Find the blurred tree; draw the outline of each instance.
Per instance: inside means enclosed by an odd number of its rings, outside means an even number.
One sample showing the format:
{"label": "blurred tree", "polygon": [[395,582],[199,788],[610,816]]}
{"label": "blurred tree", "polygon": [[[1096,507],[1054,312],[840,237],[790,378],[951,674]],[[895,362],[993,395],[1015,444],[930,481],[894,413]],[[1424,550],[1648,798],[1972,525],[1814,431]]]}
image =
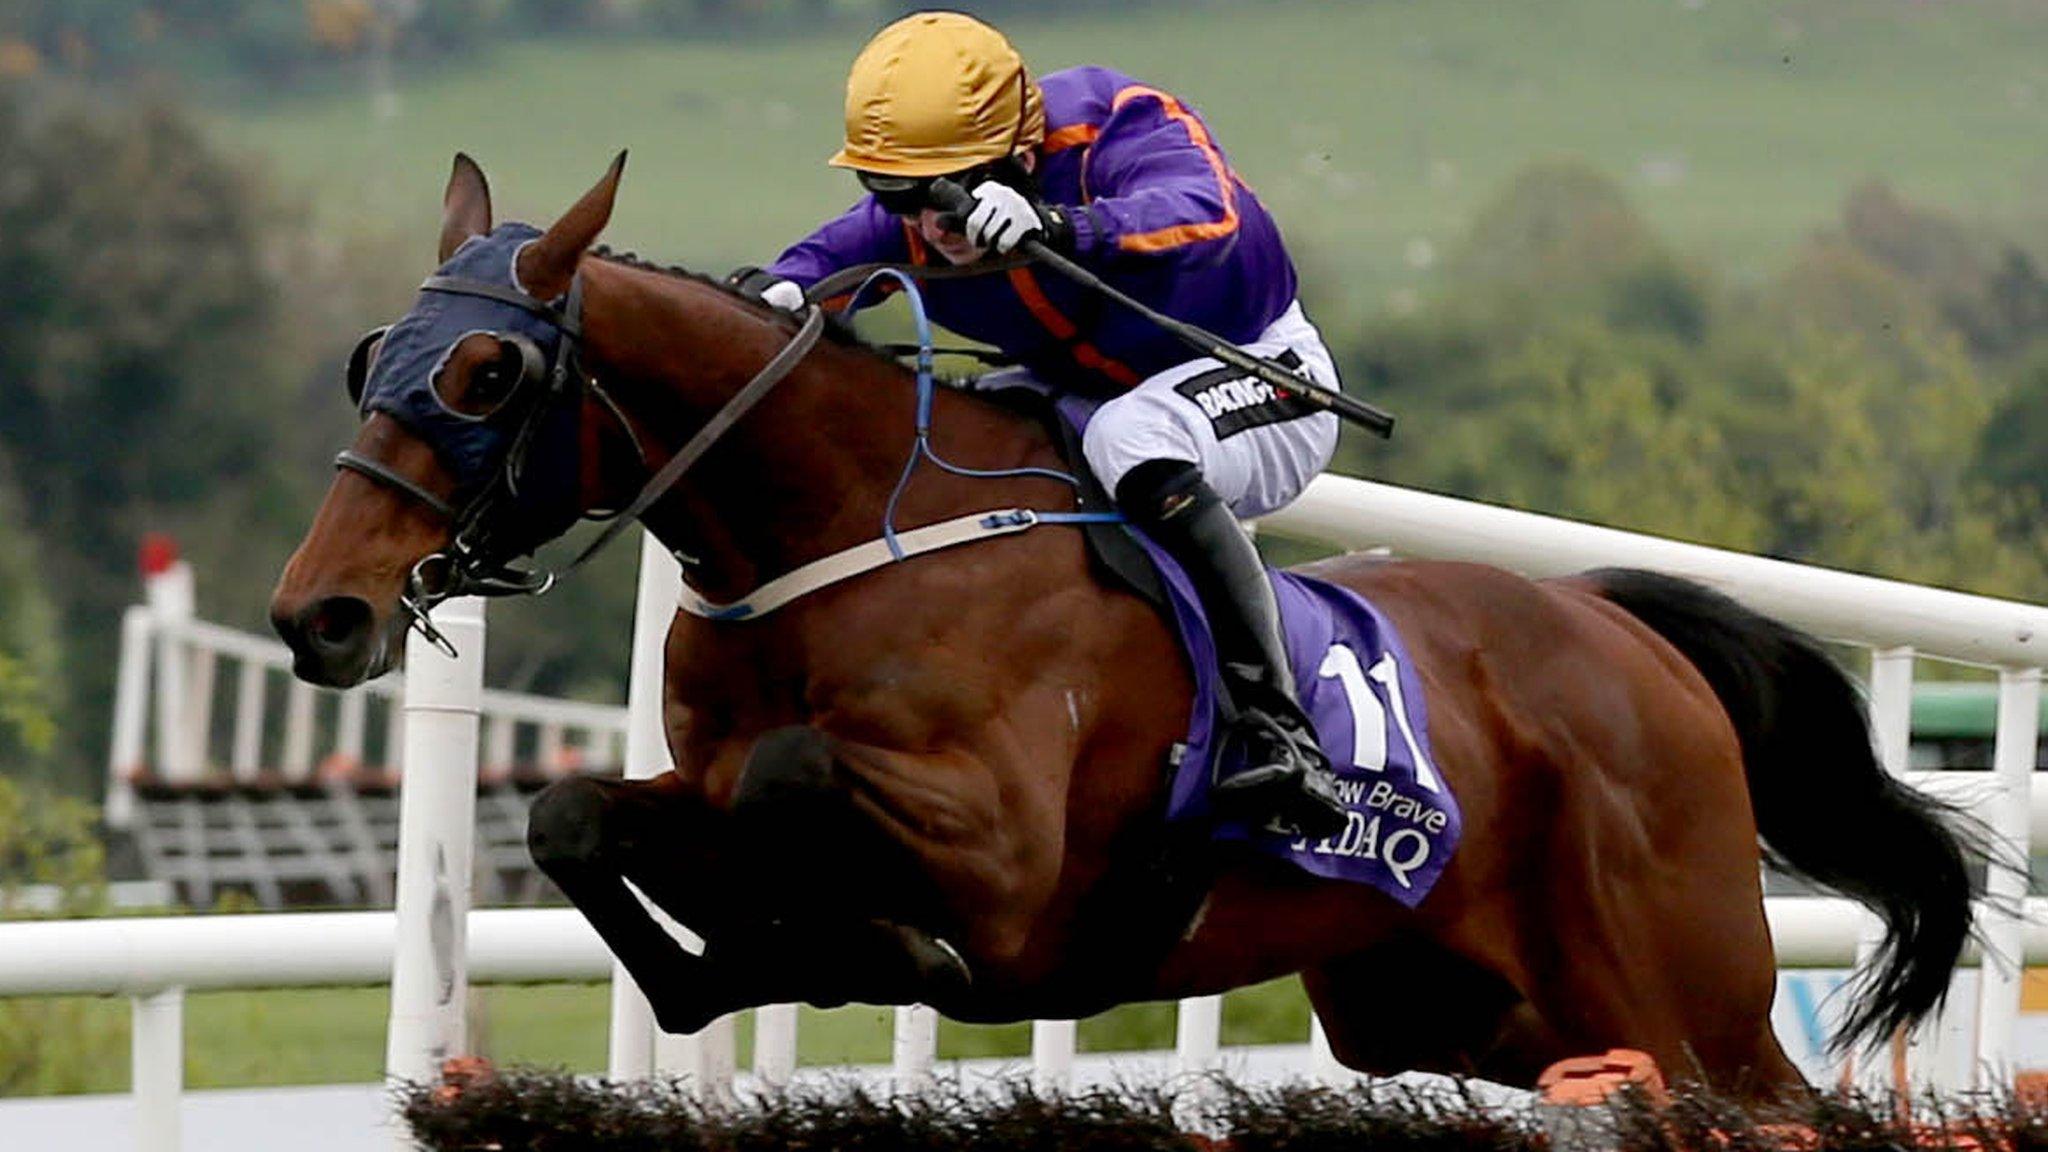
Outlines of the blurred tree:
{"label": "blurred tree", "polygon": [[[24,665],[59,721],[60,742],[43,769],[73,791],[92,793],[100,786],[120,610],[139,596],[132,551],[144,531],[170,531],[198,568],[201,615],[241,627],[262,629],[269,590],[330,478],[332,453],[351,433],[354,415],[340,394],[336,365],[356,334],[404,309],[430,254],[400,252],[388,238],[326,239],[271,202],[259,179],[223,158],[184,115],[162,102],[135,106],[0,87],[0,396],[0,490],[10,476],[20,495],[15,523],[0,499],[0,597],[15,568],[49,600],[0,619],[0,647]],[[546,602],[494,608],[489,671],[493,683],[621,701],[635,550],[625,547]],[[15,629],[34,641],[8,650]]]}
{"label": "blurred tree", "polygon": [[[108,908],[103,854],[96,833],[97,814],[91,806],[40,787],[25,787],[0,774],[0,920],[37,916],[103,916]],[[87,1091],[100,1081],[100,1070],[119,1059],[125,1036],[117,1021],[92,1010],[88,998],[0,999],[0,1097]],[[6,696],[4,682],[0,682],[0,700]],[[9,723],[0,715],[0,730]]]}
{"label": "blurred tree", "polygon": [[21,491],[20,508],[38,570],[62,612],[73,679],[63,726],[76,786],[92,788],[103,735],[118,610],[137,596],[131,551],[144,530],[220,541],[208,591],[228,602],[260,603],[269,555],[281,559],[291,478],[280,472],[292,440],[290,361],[300,342],[280,308],[293,294],[265,238],[274,222],[252,177],[221,158],[192,124],[166,104],[122,108],[72,96],[30,98],[18,90],[0,92],[0,395],[0,464]]}
{"label": "blurred tree", "polygon": [[1553,292],[1603,289],[1613,277],[1664,257],[1663,247],[1615,181],[1582,161],[1554,158],[1527,166],[1482,207],[1448,260],[1448,276],[1467,288]]}
{"label": "blurred tree", "polygon": [[2041,523],[2039,517],[2026,514],[2026,509],[2048,508],[2048,345],[2043,345],[2013,373],[2013,385],[1988,423],[1971,475],[1973,479],[2007,493],[2021,502],[2021,514],[2033,527]]}
{"label": "blurred tree", "polygon": [[23,523],[12,486],[0,481],[0,589],[0,777],[43,780],[48,775],[57,734],[56,717],[61,707],[63,668],[55,608],[38,579],[36,560],[42,545]]}
{"label": "blurred tree", "polygon": [[1887,244],[1854,242],[1845,231],[1815,238],[1783,276],[1756,292],[1733,293],[1669,255],[1612,182],[1578,165],[1546,163],[1520,175],[1482,211],[1434,292],[1412,316],[1379,320],[1356,346],[1338,349],[1346,379],[1402,414],[1403,438],[1383,447],[1347,439],[1341,465],[1407,484],[1794,559],[2028,599],[2048,595],[2048,558],[2027,520],[2039,500],[2002,491],[1972,464],[1994,427],[2005,477],[2038,473],[2048,442],[2048,375],[2007,403],[2015,418],[1994,426],[2005,388],[1977,345],[1952,324],[1934,285],[1965,282],[1955,234],[1941,227],[1880,229],[1870,221],[1890,218],[1867,202],[1847,211]]}
{"label": "blurred tree", "polygon": [[2048,285],[2024,250],[1934,210],[1908,204],[1886,184],[1870,182],[1851,193],[1842,209],[1842,240],[1905,283],[1969,341],[1973,354],[1990,359],[2009,357],[2048,336]]}

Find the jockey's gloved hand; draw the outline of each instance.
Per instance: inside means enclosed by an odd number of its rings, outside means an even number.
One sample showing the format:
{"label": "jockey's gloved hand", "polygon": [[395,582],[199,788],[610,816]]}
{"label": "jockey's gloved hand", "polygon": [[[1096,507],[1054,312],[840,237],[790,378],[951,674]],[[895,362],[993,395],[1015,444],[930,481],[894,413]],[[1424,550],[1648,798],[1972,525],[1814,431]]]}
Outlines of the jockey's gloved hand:
{"label": "jockey's gloved hand", "polygon": [[742,295],[785,311],[800,312],[805,304],[803,289],[794,282],[777,276],[763,269],[752,266],[744,266],[735,270],[726,277],[726,283]]}
{"label": "jockey's gloved hand", "polygon": [[1008,254],[1028,237],[1036,237],[1056,249],[1065,249],[1071,246],[1074,228],[1062,210],[1035,201],[1016,189],[994,180],[985,180],[971,190],[977,205],[964,221],[964,235],[974,246],[1000,254]]}
{"label": "jockey's gloved hand", "polygon": [[769,305],[790,312],[798,312],[803,310],[805,303],[804,290],[793,281],[782,279],[774,282],[762,290],[760,298]]}

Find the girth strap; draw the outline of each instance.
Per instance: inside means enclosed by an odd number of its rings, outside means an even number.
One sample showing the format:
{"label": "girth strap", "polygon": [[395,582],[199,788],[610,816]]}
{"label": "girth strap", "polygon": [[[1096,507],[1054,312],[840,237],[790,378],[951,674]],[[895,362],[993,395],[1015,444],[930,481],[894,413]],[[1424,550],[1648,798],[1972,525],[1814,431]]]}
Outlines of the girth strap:
{"label": "girth strap", "polygon": [[916,555],[984,539],[1026,531],[1042,523],[1077,523],[1102,522],[1115,518],[1115,513],[1061,513],[1012,508],[974,513],[896,534],[892,540],[878,538],[833,554],[793,570],[762,585],[741,600],[720,604],[710,602],[685,583],[678,606],[683,610],[709,620],[730,621],[757,618],[811,592]]}

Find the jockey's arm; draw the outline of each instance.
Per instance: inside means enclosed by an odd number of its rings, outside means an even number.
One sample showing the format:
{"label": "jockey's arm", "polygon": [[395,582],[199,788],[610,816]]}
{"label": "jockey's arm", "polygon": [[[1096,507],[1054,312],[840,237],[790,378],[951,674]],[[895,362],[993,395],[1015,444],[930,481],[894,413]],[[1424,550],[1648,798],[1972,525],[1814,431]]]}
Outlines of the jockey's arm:
{"label": "jockey's arm", "polygon": [[804,239],[786,249],[766,271],[773,276],[806,288],[845,267],[874,262],[903,262],[909,258],[908,242],[902,222],[879,207],[872,197],[864,197],[844,213],[826,222]]}
{"label": "jockey's arm", "polygon": [[1073,210],[1074,254],[1082,263],[1099,267],[1134,258],[1168,260],[1195,268],[1218,262],[1238,237],[1237,180],[1203,124],[1170,95],[1137,85],[1123,91],[1088,154],[1087,185],[1096,194],[1084,210]]}

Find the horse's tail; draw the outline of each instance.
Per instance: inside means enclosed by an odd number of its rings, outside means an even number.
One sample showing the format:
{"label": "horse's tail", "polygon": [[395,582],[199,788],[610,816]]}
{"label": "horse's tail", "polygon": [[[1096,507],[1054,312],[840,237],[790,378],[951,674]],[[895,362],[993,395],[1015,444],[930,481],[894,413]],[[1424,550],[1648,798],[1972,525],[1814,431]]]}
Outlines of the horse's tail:
{"label": "horse's tail", "polygon": [[1737,731],[1759,833],[1774,864],[1867,905],[1883,919],[1887,933],[1832,1045],[1838,1051],[1879,1040],[1939,1007],[1971,929],[1973,901],[1979,892],[1971,864],[1988,857],[1983,827],[1953,808],[1906,786],[1885,770],[1876,757],[1858,688],[1810,636],[1693,582],[1649,571],[1616,568],[1586,574],[1597,591],[1654,630],[1690,660],[1713,688]]}

